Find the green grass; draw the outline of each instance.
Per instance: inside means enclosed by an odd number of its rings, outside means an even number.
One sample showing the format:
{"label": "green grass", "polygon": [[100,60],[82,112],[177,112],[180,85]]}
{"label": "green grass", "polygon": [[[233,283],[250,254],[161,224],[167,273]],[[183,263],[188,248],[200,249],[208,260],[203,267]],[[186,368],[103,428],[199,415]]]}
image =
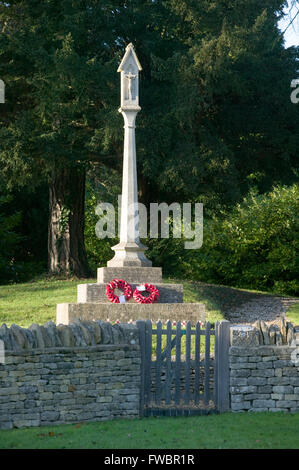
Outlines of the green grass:
{"label": "green grass", "polygon": [[[0,325],[5,322],[9,327],[13,323],[17,324],[23,327],[28,327],[33,323],[43,324],[50,320],[55,322],[56,318],[56,303],[76,302],[77,298],[77,284],[96,282],[96,279],[67,279],[48,278],[44,277],[27,283],[7,285],[0,286]],[[172,283],[182,283],[184,288],[184,302],[201,302],[205,304],[206,310],[206,321],[208,321],[213,325],[218,321],[225,319],[226,312],[233,308],[258,296],[271,294],[223,286],[220,286],[198,282],[167,278],[162,281]],[[290,308],[287,314],[288,319],[296,324],[299,324],[299,303]]]}
{"label": "green grass", "polygon": [[[43,324],[50,320],[55,322],[56,316],[56,303],[76,302],[77,296],[77,285],[81,283],[89,283],[96,282],[96,279],[73,279],[69,280],[50,278],[46,278],[26,283],[0,286],[0,324],[5,323],[9,326],[13,323],[23,327],[28,327],[33,323]],[[173,280],[166,279],[165,282],[179,283],[183,283],[184,287],[184,302],[201,302],[205,303],[207,310],[206,320],[214,323],[223,319],[224,317],[219,306],[216,302],[217,296],[217,285],[214,290],[209,287],[202,288],[199,283],[193,283],[189,281]]]}
{"label": "green grass", "polygon": [[262,412],[263,413],[226,413],[219,415],[214,415],[182,418],[184,417],[129,419],[122,419],[92,423],[52,426],[36,428],[16,429],[5,431],[0,431],[0,449],[92,449],[234,449],[299,449],[299,414],[294,414]]}
{"label": "green grass", "polygon": [[74,279],[70,280],[46,278],[27,283],[0,286],[0,324],[5,323],[9,326],[14,323],[22,327],[28,327],[33,323],[43,324],[51,320],[56,322],[56,303],[76,302],[77,296],[77,284],[91,282],[95,282],[94,279],[86,280]]}
{"label": "green grass", "polygon": [[[91,423],[0,431],[0,448],[35,448],[91,448],[114,449],[172,449],[187,448],[191,449],[242,448],[256,449],[261,448],[299,448],[299,415],[287,414],[279,413],[239,413],[183,418],[152,418],[128,420],[119,420]],[[5,322],[9,327],[13,322],[25,328],[34,323],[43,324],[49,320],[56,321],[56,303],[76,302],[78,283],[95,282],[95,279],[51,279],[43,278],[29,283],[0,286],[0,325]],[[185,302],[205,302],[207,312],[206,319],[212,323],[225,319],[225,311],[242,301],[249,300],[256,292],[196,282],[168,279],[164,282],[173,282],[184,283]],[[288,320],[299,325],[299,304],[295,304],[287,313]]]}
{"label": "green grass", "polygon": [[295,325],[299,325],[299,303],[297,303],[292,306],[291,306],[286,315],[288,320]]}
{"label": "green grass", "polygon": [[[267,296],[272,295],[276,297],[285,297],[297,299],[299,297],[294,297],[287,294],[278,294],[267,291],[249,290],[220,285],[211,284],[194,281],[168,278],[164,280],[164,282],[175,283],[179,283],[183,284],[184,290],[184,302],[204,302],[206,309],[206,321],[209,321],[213,326],[217,320],[218,321],[226,319],[226,313],[246,302]],[[299,302],[288,310],[287,315],[288,319],[296,324],[299,324]],[[291,313],[293,317],[289,317]]]}
{"label": "green grass", "polygon": [[217,285],[212,289],[205,284],[205,288],[201,283],[178,279],[168,278],[163,280],[163,282],[174,283],[178,283],[183,284],[184,292],[184,302],[191,303],[204,303],[206,308],[206,320],[213,324],[218,321],[224,320],[225,318],[221,310],[221,303],[218,298],[217,293]]}

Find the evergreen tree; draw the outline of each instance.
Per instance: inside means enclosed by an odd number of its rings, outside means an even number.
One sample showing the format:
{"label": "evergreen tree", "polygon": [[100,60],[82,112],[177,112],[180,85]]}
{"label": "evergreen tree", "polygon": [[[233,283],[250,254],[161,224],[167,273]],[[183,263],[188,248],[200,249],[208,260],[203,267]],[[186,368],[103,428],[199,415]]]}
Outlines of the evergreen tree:
{"label": "evergreen tree", "polygon": [[175,201],[199,200],[213,211],[220,205],[232,205],[255,184],[261,192],[269,190],[273,183],[291,183],[296,177],[298,138],[298,113],[289,98],[291,79],[295,78],[298,52],[294,47],[285,51],[277,25],[285,0],[201,0],[120,0],[58,1],[15,0],[0,4],[0,75],[6,83],[6,104],[1,106],[0,123],[0,159],[2,179],[8,188],[39,185],[42,179],[49,182],[49,226],[48,247],[50,271],[73,272],[78,275],[87,275],[89,270],[84,247],[84,199],[86,170],[102,165],[121,170],[123,133],[121,116],[117,112],[119,104],[119,81],[116,71],[126,45],[133,42],[143,68],[141,79],[141,111],[137,120],[137,150],[140,196],[142,202],[165,201]]}
{"label": "evergreen tree", "polygon": [[[146,126],[154,145],[151,157],[154,161],[154,178],[159,188],[170,193],[176,188],[181,194],[181,198],[200,200],[212,209],[224,204],[230,206],[247,193],[253,184],[263,193],[279,182],[290,184],[298,178],[298,111],[290,100],[290,85],[292,78],[296,76],[298,48],[284,49],[282,37],[277,25],[285,2],[274,0],[263,2],[256,0],[233,1],[229,0],[215,2],[210,0],[198,2],[188,0],[178,2],[169,0],[168,6],[177,16],[177,32],[185,48],[166,61],[156,57],[153,74],[157,80],[168,82],[171,99],[167,101],[168,114],[163,118],[159,115],[155,122],[165,124],[160,140],[157,126]],[[149,179],[152,173],[145,159],[144,164]]]}

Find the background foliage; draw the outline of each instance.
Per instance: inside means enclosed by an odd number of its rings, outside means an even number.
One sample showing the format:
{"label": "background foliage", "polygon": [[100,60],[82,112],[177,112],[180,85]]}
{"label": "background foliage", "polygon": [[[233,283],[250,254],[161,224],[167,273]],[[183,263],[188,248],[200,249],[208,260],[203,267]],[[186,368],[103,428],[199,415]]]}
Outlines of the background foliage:
{"label": "background foliage", "polygon": [[241,287],[263,290],[272,290],[279,293],[299,294],[298,274],[299,270],[299,188],[298,184],[288,187],[275,187],[271,192],[261,195],[255,190],[251,190],[244,200],[230,211],[219,217],[214,217],[204,225],[204,240],[203,247],[195,253],[188,254],[181,262],[185,267],[185,274],[193,279],[202,280]]}
{"label": "background foliage", "polygon": [[[290,102],[290,82],[297,76],[298,47],[284,49],[282,37],[277,25],[285,4],[285,0],[180,0],[118,0],[58,1],[13,0],[8,3],[0,2],[0,75],[6,84],[6,103],[0,107],[0,195],[11,197],[10,202],[0,206],[3,228],[10,214],[19,213],[19,224],[9,225],[10,249],[2,255],[1,282],[29,278],[47,267],[48,184],[51,173],[58,168],[85,168],[87,172],[85,246],[92,270],[114,256],[110,248],[117,240],[98,240],[93,232],[97,219],[93,211],[98,201],[116,203],[120,188],[123,137],[122,118],[117,111],[119,103],[119,81],[116,71],[126,45],[132,41],[143,68],[140,81],[142,110],[138,115],[136,133],[140,200],[148,206],[150,202],[202,202],[204,206],[204,244],[200,250],[183,250],[183,240],[146,240],[153,263],[162,266],[164,273],[241,286],[268,288],[295,293],[297,289],[298,265],[296,255],[298,179],[299,118],[298,107]],[[5,267],[16,266],[17,275]]]}

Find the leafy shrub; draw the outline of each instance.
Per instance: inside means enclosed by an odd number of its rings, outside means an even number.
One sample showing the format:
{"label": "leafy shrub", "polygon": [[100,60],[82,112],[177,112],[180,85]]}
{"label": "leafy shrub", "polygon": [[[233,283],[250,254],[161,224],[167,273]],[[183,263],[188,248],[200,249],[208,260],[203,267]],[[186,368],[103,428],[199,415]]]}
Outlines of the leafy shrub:
{"label": "leafy shrub", "polygon": [[299,259],[298,255],[299,243],[299,185],[295,184],[289,187],[276,187],[269,193],[259,196],[256,191],[252,190],[242,203],[237,205],[231,212],[204,222],[204,239],[202,248],[193,253],[186,252],[184,262],[184,270],[186,277],[209,282],[220,283],[240,287],[264,290],[270,289],[279,293],[299,294]]}

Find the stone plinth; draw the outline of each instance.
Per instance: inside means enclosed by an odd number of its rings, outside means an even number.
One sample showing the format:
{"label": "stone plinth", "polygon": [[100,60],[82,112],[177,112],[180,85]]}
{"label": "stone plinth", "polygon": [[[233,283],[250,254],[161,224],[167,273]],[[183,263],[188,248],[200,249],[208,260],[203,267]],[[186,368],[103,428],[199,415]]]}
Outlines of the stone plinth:
{"label": "stone plinth", "polygon": [[[109,302],[105,294],[105,289],[107,284],[103,283],[93,283],[91,284],[79,284],[77,287],[77,302],[82,303],[98,303]],[[155,283],[155,285],[159,291],[160,294],[158,302],[159,304],[164,303],[183,303],[183,284],[166,284]],[[137,285],[136,283],[131,283],[133,292]]]}
{"label": "stone plinth", "polygon": [[141,284],[146,282],[154,284],[158,283],[162,283],[162,267],[140,267],[132,266],[130,267],[104,267],[98,268],[97,273],[97,282],[106,284],[110,282],[115,278],[119,278],[131,283]]}
{"label": "stone plinth", "polygon": [[191,325],[195,325],[197,321],[205,322],[205,308],[204,304],[198,303],[169,303],[141,304],[130,302],[123,304],[114,304],[110,303],[67,303],[57,304],[56,324],[68,324],[77,319],[84,321],[101,320],[113,322],[117,321],[124,322],[150,319],[154,321],[160,320],[164,322],[168,320],[177,321],[191,321]]}

